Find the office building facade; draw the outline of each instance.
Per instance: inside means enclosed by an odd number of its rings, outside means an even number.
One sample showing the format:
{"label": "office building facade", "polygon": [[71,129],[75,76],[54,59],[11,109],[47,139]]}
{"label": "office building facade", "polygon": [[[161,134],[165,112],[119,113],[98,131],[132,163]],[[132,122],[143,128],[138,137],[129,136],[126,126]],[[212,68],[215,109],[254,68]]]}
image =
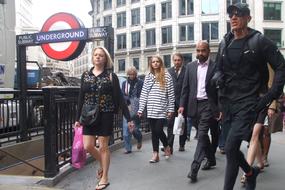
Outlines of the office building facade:
{"label": "office building facade", "polygon": [[252,20],[249,26],[259,30],[276,42],[280,48],[284,53],[284,39],[285,33],[283,28],[285,19],[284,10],[284,0],[214,0],[158,0],[154,1],[148,0],[93,0],[93,26],[105,26],[110,25],[114,28],[115,34],[115,39],[114,46],[115,51],[114,62],[114,70],[118,73],[124,73],[129,66],[136,66],[140,73],[146,73],[148,70],[148,61],[151,56],[157,54],[162,57],[167,68],[171,66],[171,56],[175,51],[184,54],[185,62],[189,62],[195,59],[195,44],[200,40],[209,40],[212,52],[211,56],[215,57],[218,47],[220,41],[226,32],[230,30],[229,19],[226,12],[227,6],[233,3],[240,2],[248,3],[251,10]]}

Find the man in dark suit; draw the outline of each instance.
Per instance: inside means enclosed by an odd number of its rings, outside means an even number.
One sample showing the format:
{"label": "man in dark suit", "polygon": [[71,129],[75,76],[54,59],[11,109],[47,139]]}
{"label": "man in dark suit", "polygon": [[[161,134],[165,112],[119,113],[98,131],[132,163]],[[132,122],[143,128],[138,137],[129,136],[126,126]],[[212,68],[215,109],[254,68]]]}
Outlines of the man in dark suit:
{"label": "man in dark suit", "polygon": [[[174,138],[173,131],[174,119],[176,115],[177,117],[177,111],[179,107],[180,98],[183,81],[185,74],[185,67],[183,63],[183,57],[181,53],[175,53],[172,57],[173,62],[174,66],[169,69],[168,71],[172,78],[174,87],[175,97],[175,108],[176,112],[174,116],[168,120],[168,129],[167,127],[168,141],[169,145],[171,148],[171,153],[173,150],[173,146]],[[187,139],[187,126],[186,115],[184,112],[185,123],[183,135],[179,135],[179,142],[180,148],[179,146],[179,151],[185,151],[185,143]]]}
{"label": "man in dark suit", "polygon": [[[180,107],[177,113],[183,113],[187,107],[187,114],[198,128],[198,141],[194,157],[194,161],[192,162],[191,169],[188,175],[192,182],[196,182],[199,169],[202,162],[205,157],[208,159],[205,164],[202,168],[203,170],[207,170],[216,165],[215,154],[218,142],[218,124],[217,120],[219,120],[220,114],[216,105],[216,99],[213,93],[215,86],[211,86],[210,80],[212,77],[214,69],[214,63],[209,58],[210,51],[209,44],[205,41],[199,41],[196,46],[196,56],[197,60],[192,62],[187,65],[184,79],[180,101]],[[211,143],[208,134],[209,129],[211,129],[212,140]]]}

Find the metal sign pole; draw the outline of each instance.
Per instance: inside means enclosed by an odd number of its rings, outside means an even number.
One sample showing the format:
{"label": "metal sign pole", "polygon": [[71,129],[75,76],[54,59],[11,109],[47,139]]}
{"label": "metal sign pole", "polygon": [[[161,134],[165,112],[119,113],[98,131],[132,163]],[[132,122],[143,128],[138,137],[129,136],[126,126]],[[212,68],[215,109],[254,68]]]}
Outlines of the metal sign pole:
{"label": "metal sign pole", "polygon": [[19,86],[18,87],[20,91],[19,98],[19,113],[20,111],[19,118],[19,122],[21,134],[21,141],[25,141],[28,140],[27,131],[27,108],[26,110],[27,102],[27,79],[26,60],[26,46],[19,46],[18,44],[17,49],[17,77]]}

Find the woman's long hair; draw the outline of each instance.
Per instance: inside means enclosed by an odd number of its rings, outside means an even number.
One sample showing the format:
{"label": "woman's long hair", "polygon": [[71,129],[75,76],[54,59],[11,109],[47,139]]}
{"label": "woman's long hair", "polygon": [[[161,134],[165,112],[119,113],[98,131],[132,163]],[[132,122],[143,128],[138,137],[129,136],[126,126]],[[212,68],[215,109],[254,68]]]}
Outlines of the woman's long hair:
{"label": "woman's long hair", "polygon": [[[160,56],[156,55],[155,55],[153,56],[152,56],[149,63],[150,71],[154,76],[155,74],[156,79],[159,83],[161,89],[165,89],[165,82],[166,84],[165,77],[165,66],[163,61]],[[152,61],[155,57],[156,58],[159,60],[160,66],[159,64],[159,69],[158,69],[155,71],[152,66]]]}
{"label": "woman's long hair", "polygon": [[108,51],[105,47],[101,46],[98,46],[94,48],[92,52],[92,63],[93,65],[93,61],[94,57],[93,59],[94,52],[98,49],[100,49],[104,51],[106,58],[105,69],[112,69],[113,67],[113,62],[109,52]]}

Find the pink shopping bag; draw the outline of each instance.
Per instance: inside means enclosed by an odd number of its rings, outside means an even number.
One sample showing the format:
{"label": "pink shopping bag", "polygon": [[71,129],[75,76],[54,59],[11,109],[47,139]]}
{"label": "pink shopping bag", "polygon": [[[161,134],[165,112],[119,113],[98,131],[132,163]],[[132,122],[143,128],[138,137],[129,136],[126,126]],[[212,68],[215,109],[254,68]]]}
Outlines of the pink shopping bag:
{"label": "pink shopping bag", "polygon": [[83,167],[85,163],[86,159],[86,151],[84,150],[83,141],[83,127],[76,127],[74,128],[75,132],[73,141],[72,152],[72,166],[75,168],[79,169]]}

